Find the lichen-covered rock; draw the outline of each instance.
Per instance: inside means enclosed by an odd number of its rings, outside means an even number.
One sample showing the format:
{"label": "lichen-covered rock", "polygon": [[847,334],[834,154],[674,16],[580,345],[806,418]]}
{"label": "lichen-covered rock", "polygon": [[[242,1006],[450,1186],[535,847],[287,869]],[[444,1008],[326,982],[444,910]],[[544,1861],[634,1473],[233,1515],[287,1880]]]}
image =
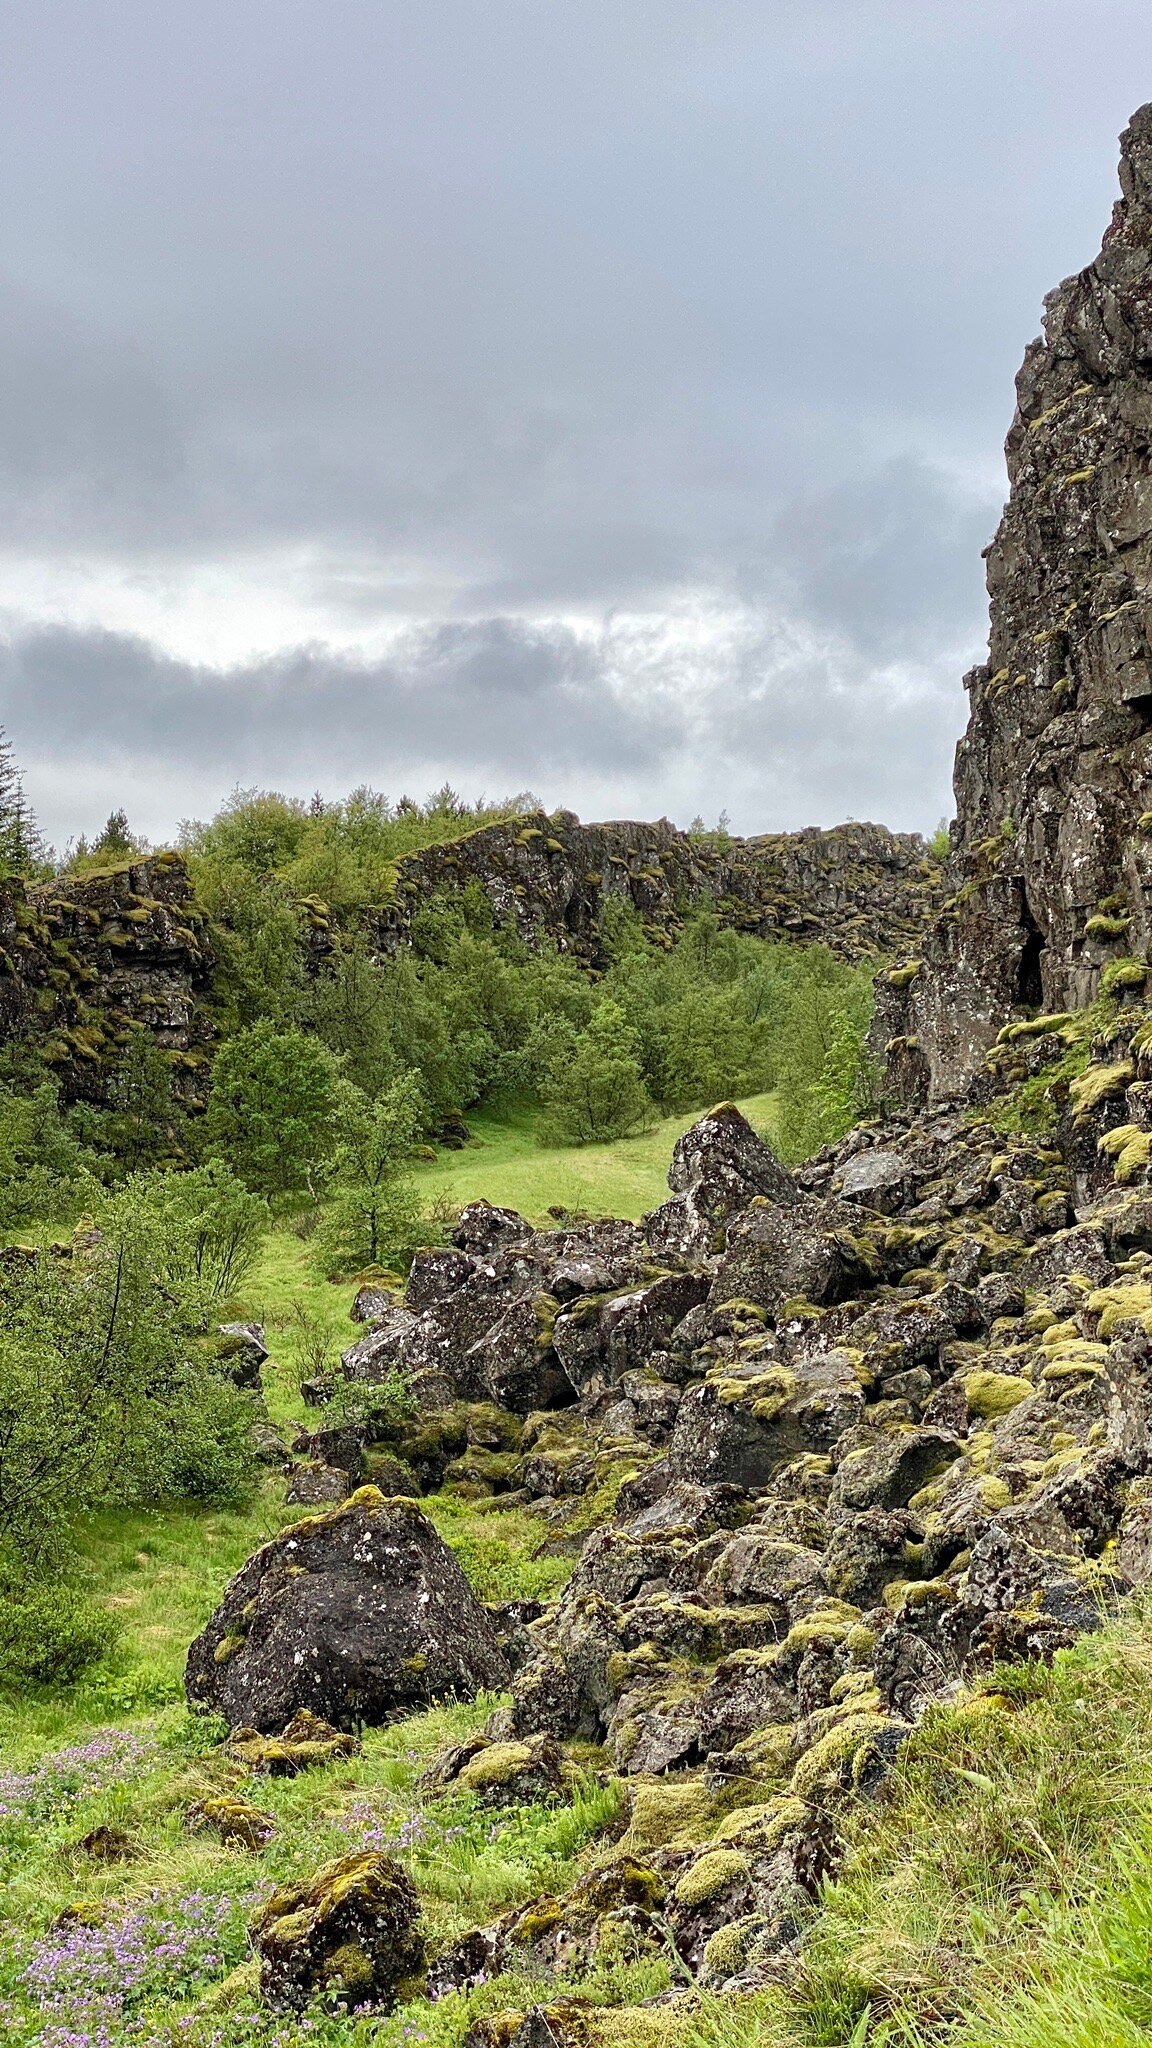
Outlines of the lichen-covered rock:
{"label": "lichen-covered rock", "polygon": [[636,1287],[606,1294],[590,1293],[578,1297],[554,1317],[552,1341],[570,1387],[582,1397],[619,1384],[628,1374],[646,1366],[654,1353],[663,1348],[682,1319],[708,1296],[707,1276],[693,1273],[667,1273]]}
{"label": "lichen-covered rock", "polygon": [[467,1204],[462,1208],[452,1235],[453,1244],[468,1254],[485,1256],[532,1235],[531,1226],[519,1213],[509,1208],[496,1206],[482,1199]]}
{"label": "lichen-covered rock", "polygon": [[852,1358],[843,1350],[837,1349],[794,1366],[757,1357],[745,1365],[717,1368],[683,1397],[666,1460],[674,1476],[704,1484],[727,1483],[746,1488],[764,1487],[780,1466],[807,1451],[827,1452],[842,1434],[858,1422],[864,1408],[864,1392]]}
{"label": "lichen-covered rock", "polygon": [[366,1283],[358,1289],[349,1312],[350,1321],[371,1325],[381,1320],[395,1305],[396,1298],[390,1288],[373,1283]]}
{"label": "lichen-covered rock", "polygon": [[726,1102],[711,1111],[677,1141],[668,1178],[672,1199],[644,1218],[644,1230],[656,1256],[702,1265],[722,1249],[726,1224],[758,1195],[784,1205],[795,1199],[796,1190],[789,1174],[735,1106]]}
{"label": "lichen-covered rock", "polygon": [[629,905],[652,930],[671,933],[680,927],[684,906],[705,892],[715,901],[721,922],[736,929],[798,941],[820,942],[850,961],[915,947],[939,893],[939,870],[921,838],[854,821],[827,831],[814,828],[713,844],[678,830],[667,821],[584,824],[567,810],[494,824],[400,858],[394,900],[380,915],[377,943],[382,953],[397,950],[406,940],[413,913],[436,891],[458,892],[470,883],[482,889],[500,922],[511,925],[530,946],[549,942],[598,968],[608,964],[604,913],[615,904]]}
{"label": "lichen-covered rock", "polygon": [[232,1322],[219,1325],[215,1353],[239,1385],[251,1388],[259,1388],[261,1383],[261,1368],[269,1357],[263,1325],[257,1322]]}
{"label": "lichen-covered rock", "polygon": [[834,1191],[844,1200],[883,1212],[899,1209],[907,1184],[907,1170],[900,1152],[881,1147],[867,1148],[851,1158],[833,1183]]}
{"label": "lichen-covered rock", "polygon": [[569,1795],[579,1780],[579,1772],[552,1736],[540,1735],[525,1741],[494,1741],[479,1735],[439,1756],[421,1777],[421,1789],[431,1795],[453,1790],[470,1793],[492,1806],[549,1802]]}
{"label": "lichen-covered rock", "polygon": [[66,1099],[107,1103],[126,1030],[140,1027],[167,1061],[174,1094],[192,1110],[204,1106],[213,1032],[207,1006],[214,966],[205,911],[196,901],[185,864],[178,852],[165,851],[81,876],[59,876],[43,887],[29,887],[13,876],[0,883],[0,1040],[35,1039],[41,1059],[56,1073]]}
{"label": "lichen-covered rock", "polygon": [[875,1240],[859,1232],[859,1217],[833,1203],[805,1197],[786,1207],[765,1199],[755,1200],[732,1224],[712,1285],[711,1300],[718,1305],[737,1300],[774,1311],[793,1300],[820,1306],[848,1298],[876,1283],[883,1273]]}
{"label": "lichen-covered rock", "polygon": [[344,1729],[379,1722],[448,1696],[472,1697],[478,1689],[505,1683],[508,1671],[490,1622],[450,1550],[413,1500],[387,1498],[368,1486],[340,1506],[291,1526],[254,1555],[229,1586],[223,1601],[190,1649],[185,1682],[191,1704],[212,1707],[230,1723],[268,1731],[281,1728],[298,1709],[306,1708]]}
{"label": "lichen-covered rock", "polygon": [[383,1382],[405,1362],[405,1345],[415,1331],[417,1320],[415,1314],[402,1305],[390,1304],[376,1317],[372,1318],[366,1334],[342,1353],[341,1364],[346,1379],[370,1384]]}
{"label": "lichen-covered rock", "polygon": [[291,1505],[314,1507],[341,1501],[347,1498],[353,1490],[353,1484],[347,1472],[341,1467],[327,1465],[318,1460],[305,1460],[292,1464],[289,1468],[286,1501]]}
{"label": "lichen-covered rock", "polygon": [[251,1924],[253,1943],[260,1960],[260,1990],[266,2002],[275,2011],[301,2011],[316,1993],[332,1994],[351,2007],[376,2006],[388,2011],[402,1995],[414,1995],[421,1989],[425,1947],[419,1928],[419,1900],[414,1886],[401,1865],[385,1853],[365,1852],[338,1858],[299,1883],[278,1888],[256,1913]]}

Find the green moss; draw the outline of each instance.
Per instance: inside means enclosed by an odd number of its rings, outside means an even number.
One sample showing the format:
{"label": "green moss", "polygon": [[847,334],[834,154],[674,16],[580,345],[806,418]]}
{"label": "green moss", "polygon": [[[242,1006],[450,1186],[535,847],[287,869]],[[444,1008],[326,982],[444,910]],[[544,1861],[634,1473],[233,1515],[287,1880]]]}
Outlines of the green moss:
{"label": "green moss", "polygon": [[1148,964],[1132,957],[1127,957],[1110,963],[1103,971],[1100,984],[1101,993],[1106,997],[1112,997],[1134,989],[1142,989],[1147,982],[1149,971]]}
{"label": "green moss", "polygon": [[998,1035],[997,1044],[1009,1044],[1053,1033],[1063,1033],[1076,1022],[1073,1013],[1062,1012],[1045,1014],[1038,1017],[1011,1023],[1002,1028]]}
{"label": "green moss", "polygon": [[981,1418],[989,1420],[998,1419],[1009,1413],[1033,1391],[1030,1382],[1018,1376],[989,1371],[976,1370],[964,1376],[962,1383],[970,1411]]}
{"label": "green moss", "polygon": [[1134,1078],[1134,1068],[1130,1059],[1105,1066],[1092,1064],[1069,1085],[1069,1098],[1075,1124],[1083,1124],[1101,1103],[1123,1093]]}
{"label": "green moss", "polygon": [[1108,1132],[1100,1139],[1098,1149],[1113,1160],[1114,1179],[1121,1184],[1130,1184],[1147,1170],[1152,1156],[1152,1134],[1133,1125],[1122,1125]]}
{"label": "green moss", "polygon": [[803,1800],[789,1794],[764,1803],[738,1808],[724,1819],[714,1831],[714,1843],[738,1846],[757,1856],[771,1855],[786,1836],[804,1828],[811,1818],[811,1807]]}
{"label": "green moss", "polygon": [[1089,1311],[1099,1315],[1098,1335],[1106,1343],[1125,1322],[1136,1321],[1147,1331],[1152,1331],[1152,1287],[1140,1281],[1121,1285],[1114,1285],[1095,1290],[1088,1298],[1087,1307]]}
{"label": "green moss", "polygon": [[678,1838],[682,1841],[702,1840],[714,1805],[713,1797],[701,1779],[682,1780],[660,1780],[652,1782],[637,1781],[632,1792],[630,1823],[625,1840],[630,1848],[645,1850],[662,1847]]}
{"label": "green moss", "polygon": [[888,1731],[892,1724],[885,1716],[873,1712],[851,1716],[829,1731],[802,1757],[793,1772],[790,1789],[797,1799],[810,1800],[842,1786],[846,1778],[852,1784],[859,1783],[875,1753],[874,1745],[877,1736]]}
{"label": "green moss", "polygon": [[718,1894],[734,1889],[747,1881],[751,1873],[749,1858],[739,1850],[718,1848],[704,1854],[680,1878],[675,1888],[676,1901],[683,1907],[691,1909],[701,1905]]}

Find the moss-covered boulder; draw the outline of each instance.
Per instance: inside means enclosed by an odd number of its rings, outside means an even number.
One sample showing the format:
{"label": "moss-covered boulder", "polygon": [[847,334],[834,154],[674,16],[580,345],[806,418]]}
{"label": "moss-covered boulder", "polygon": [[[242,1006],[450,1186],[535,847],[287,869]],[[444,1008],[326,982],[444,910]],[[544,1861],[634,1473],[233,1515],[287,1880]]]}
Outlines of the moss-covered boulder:
{"label": "moss-covered boulder", "polygon": [[210,1832],[226,1845],[239,1846],[256,1853],[264,1848],[274,1833],[276,1824],[273,1816],[239,1795],[221,1794],[193,1802],[185,1813],[185,1825],[190,1832]]}
{"label": "moss-covered boulder", "polygon": [[250,1928],[260,1963],[260,1988],[265,2001],[276,2011],[301,2011],[316,1993],[327,1992],[353,2006],[374,2005],[388,2010],[402,1994],[414,1995],[421,1987],[424,1957],[417,1890],[395,1859],[375,1851],[335,1859],[298,1884],[278,1888],[256,1914]]}

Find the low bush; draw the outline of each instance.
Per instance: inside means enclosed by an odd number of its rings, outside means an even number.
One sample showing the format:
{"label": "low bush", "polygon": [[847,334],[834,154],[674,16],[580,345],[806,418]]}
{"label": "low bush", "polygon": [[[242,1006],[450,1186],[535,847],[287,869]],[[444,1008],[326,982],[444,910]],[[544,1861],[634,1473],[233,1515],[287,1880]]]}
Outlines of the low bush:
{"label": "low bush", "polygon": [[72,1682],[107,1655],[118,1637],[118,1625],[109,1611],[66,1583],[49,1586],[30,1585],[14,1593],[0,1594],[0,1690],[18,1691],[29,1684],[60,1685]]}

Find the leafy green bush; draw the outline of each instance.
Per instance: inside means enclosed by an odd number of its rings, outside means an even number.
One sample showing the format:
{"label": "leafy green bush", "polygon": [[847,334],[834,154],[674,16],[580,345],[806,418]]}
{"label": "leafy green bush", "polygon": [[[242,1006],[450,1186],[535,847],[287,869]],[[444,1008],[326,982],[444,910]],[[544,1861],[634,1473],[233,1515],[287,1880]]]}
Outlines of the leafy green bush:
{"label": "leafy green bush", "polygon": [[405,1168],[426,1110],[416,1078],[408,1074],[389,1085],[374,1103],[355,1088],[345,1090],[339,1122],[340,1137],[331,1167],[331,1191],[313,1243],[320,1270],[356,1273],[383,1264],[404,1264],[417,1246],[428,1241],[427,1227],[421,1222],[418,1197]]}
{"label": "leafy green bush", "polygon": [[541,1092],[544,1107],[539,1130],[542,1142],[553,1144],[603,1142],[626,1136],[654,1120],[655,1109],[644,1080],[637,1039],[620,1004],[606,999],[597,1005],[587,1030],[559,1049]]}
{"label": "leafy green bush", "polygon": [[122,1207],[129,1206],[136,1230],[150,1230],[158,1273],[189,1302],[207,1314],[215,1304],[238,1292],[256,1260],[271,1217],[266,1199],[245,1186],[224,1159],[213,1158],[203,1165],[183,1172],[135,1176],[123,1195],[107,1201],[97,1212],[103,1226],[113,1225]]}
{"label": "leafy green bush", "polygon": [[206,1124],[206,1140],[211,1152],[223,1159],[249,1188],[269,1195],[294,1193],[306,1188],[313,1192],[337,1141],[337,1113],[343,1099],[340,1063],[324,1044],[299,1029],[277,1030],[269,1019],[263,1017],[223,1044],[216,1058]]}
{"label": "leafy green bush", "polygon": [[252,1471],[251,1410],[204,1347],[205,1303],[201,1287],[186,1275],[187,1229],[173,1225],[163,1189],[158,1196],[151,1176],[136,1176],[103,1207],[96,1241],[78,1241],[68,1257],[49,1247],[0,1267],[0,1552],[27,1574],[46,1569],[66,1544],[74,1512],[103,1502],[154,1499],[181,1487],[201,1497],[234,1498]]}
{"label": "leafy green bush", "polygon": [[14,1690],[28,1684],[68,1684],[105,1656],[117,1638],[118,1626],[110,1612],[68,1584],[28,1585],[17,1592],[0,1594],[0,1689]]}
{"label": "leafy green bush", "polygon": [[57,1085],[45,1078],[26,1092],[0,1085],[0,1230],[10,1231],[49,1217],[62,1220],[74,1218],[99,1192],[91,1156],[68,1128],[59,1113]]}

